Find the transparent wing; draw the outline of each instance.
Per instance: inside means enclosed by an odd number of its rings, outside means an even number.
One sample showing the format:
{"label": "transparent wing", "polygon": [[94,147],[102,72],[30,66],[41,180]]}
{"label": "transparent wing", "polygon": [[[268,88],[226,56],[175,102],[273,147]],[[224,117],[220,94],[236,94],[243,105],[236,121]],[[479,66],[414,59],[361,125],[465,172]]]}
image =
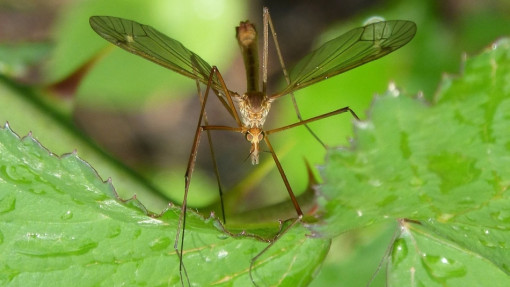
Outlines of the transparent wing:
{"label": "transparent wing", "polygon": [[398,20],[377,22],[363,27],[354,29],[326,43],[300,60],[290,72],[291,83],[282,91],[270,97],[276,98],[349,70],[366,63],[382,57],[403,46],[409,42],[414,36],[416,32],[416,24],[410,21]]}
{"label": "transparent wing", "polygon": [[[90,18],[90,24],[93,30],[102,37],[112,43],[126,50],[190,78],[198,80],[203,83],[207,84],[212,67],[196,54],[184,47],[179,41],[172,39],[149,26],[125,19],[107,16],[94,16]],[[222,87],[216,76],[213,79],[212,88],[223,95],[222,91]]]}

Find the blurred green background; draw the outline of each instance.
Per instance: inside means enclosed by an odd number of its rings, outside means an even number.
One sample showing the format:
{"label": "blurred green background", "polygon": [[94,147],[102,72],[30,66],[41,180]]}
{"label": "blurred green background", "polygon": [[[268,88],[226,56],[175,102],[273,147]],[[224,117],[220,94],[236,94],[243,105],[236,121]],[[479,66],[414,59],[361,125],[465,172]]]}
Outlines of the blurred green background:
{"label": "blurred green background", "polygon": [[[28,84],[49,84],[64,78],[110,44],[94,33],[87,22],[91,15],[119,16],[147,24],[178,40],[212,65],[218,66],[230,89],[243,94],[245,87],[243,64],[237,46],[234,27],[242,20],[250,19],[262,31],[262,6],[266,5],[270,10],[287,68],[321,43],[362,24],[371,16],[415,21],[418,27],[416,37],[405,47],[381,59],[297,92],[296,97],[304,118],[313,117],[348,105],[363,119],[374,95],[385,91],[391,81],[402,89],[431,101],[444,73],[457,74],[461,72],[463,56],[477,53],[497,38],[510,35],[510,1],[439,1],[277,1],[195,0],[185,1],[163,0],[144,1],[136,0],[55,0],[49,1],[23,0],[0,0],[0,72]],[[155,184],[168,199],[178,202],[182,199],[183,179],[199,111],[195,82],[117,48],[101,59],[84,79],[71,103],[65,107],[73,122],[105,149]],[[239,189],[244,193],[245,199],[239,209],[249,209],[288,199],[287,193],[268,153],[262,154],[261,165],[253,167],[248,159],[249,145],[240,134],[217,132],[212,136],[225,190]],[[335,240],[325,266],[313,285],[364,286],[376,268],[390,240],[394,226],[377,226],[367,230],[355,230]],[[326,151],[301,127],[272,135],[271,140],[296,194],[305,191],[308,181],[304,160],[316,167],[322,164]],[[207,144],[203,137],[190,193],[191,204],[198,207],[213,203],[218,199],[216,183]],[[344,114],[316,122],[310,126],[329,147],[347,146],[352,133],[352,117]],[[288,96],[275,102],[266,124],[267,129],[295,122],[296,116]],[[276,92],[283,87],[282,74],[270,41],[269,92]],[[211,100],[207,112],[211,124],[235,125],[218,101]],[[377,284],[383,284],[384,279],[378,278]],[[78,147],[69,147],[69,152]]]}

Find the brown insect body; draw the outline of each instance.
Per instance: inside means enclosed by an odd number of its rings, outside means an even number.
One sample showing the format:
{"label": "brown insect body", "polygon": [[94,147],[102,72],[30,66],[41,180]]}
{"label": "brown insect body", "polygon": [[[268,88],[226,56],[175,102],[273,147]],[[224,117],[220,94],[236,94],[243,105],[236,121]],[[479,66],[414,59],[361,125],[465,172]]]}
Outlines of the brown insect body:
{"label": "brown insect body", "polygon": [[240,98],[239,109],[243,126],[247,130],[244,131],[246,138],[252,145],[250,153],[252,164],[258,164],[259,160],[259,142],[263,140],[264,136],[262,129],[264,123],[271,106],[271,102],[265,94],[261,92],[247,92]]}
{"label": "brown insect body", "polygon": [[269,99],[264,91],[260,91],[259,74],[259,63],[257,43],[257,33],[254,25],[247,21],[243,21],[236,29],[236,37],[240,46],[244,61],[247,81],[247,92],[239,97],[239,109],[246,139],[252,144],[250,154],[251,160],[254,165],[259,163],[259,152],[260,148],[259,143],[263,140],[264,136],[262,128],[270,109],[272,100]]}

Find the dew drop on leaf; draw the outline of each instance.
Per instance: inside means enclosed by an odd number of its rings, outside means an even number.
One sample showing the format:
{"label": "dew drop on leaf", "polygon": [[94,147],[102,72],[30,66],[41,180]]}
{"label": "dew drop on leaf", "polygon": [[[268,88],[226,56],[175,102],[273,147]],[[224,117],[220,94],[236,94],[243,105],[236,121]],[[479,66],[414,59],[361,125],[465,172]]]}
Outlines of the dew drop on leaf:
{"label": "dew drop on leaf", "polygon": [[228,235],[224,234],[218,234],[217,237],[218,239],[223,240],[228,239],[229,237]]}
{"label": "dew drop on leaf", "polygon": [[408,249],[406,241],[402,238],[399,238],[394,241],[392,250],[391,257],[392,262],[395,267],[407,257],[408,253]]}
{"label": "dew drop on leaf", "polygon": [[25,152],[31,157],[38,160],[42,160],[42,156],[39,149],[35,149],[29,146],[35,144],[39,145],[36,143],[35,139],[32,138],[31,140],[33,141],[29,142],[28,139],[27,137],[25,142],[25,140],[21,141],[29,148],[23,150],[22,152]]}
{"label": "dew drop on leaf", "polygon": [[228,251],[222,249],[222,250],[219,251],[217,256],[218,256],[219,259],[229,256],[227,255],[229,254]]}
{"label": "dew drop on leaf", "polygon": [[7,179],[9,179],[16,183],[21,183],[26,184],[31,183],[34,179],[34,175],[27,168],[27,167],[19,165],[13,165],[9,166],[2,166],[1,170]]}
{"label": "dew drop on leaf", "polygon": [[508,210],[498,210],[498,211],[491,213],[491,217],[495,219],[504,223],[510,223],[510,211]]}
{"label": "dew drop on leaf", "polygon": [[96,248],[98,243],[90,239],[84,238],[79,238],[67,236],[61,234],[43,233],[27,233],[25,239],[15,242],[14,247],[16,253],[34,256],[72,256],[86,253]]}
{"label": "dew drop on leaf", "polygon": [[46,191],[42,189],[36,188],[29,188],[26,190],[34,194],[39,195],[45,195],[46,193]]}
{"label": "dew drop on leaf", "polygon": [[9,194],[5,196],[4,195],[1,199],[0,197],[0,214],[9,212],[14,210],[15,208],[16,203],[16,199],[15,195]]}
{"label": "dew drop on leaf", "polygon": [[113,225],[115,226],[110,226],[108,229],[107,237],[110,238],[114,238],[120,235],[121,233],[121,227],[118,225]]}
{"label": "dew drop on leaf", "polygon": [[65,213],[61,215],[61,219],[63,220],[67,220],[72,219],[73,215],[72,211],[68,210],[65,212],[63,212]]}
{"label": "dew drop on leaf", "polygon": [[494,241],[490,240],[486,240],[480,239],[479,242],[483,245],[488,248],[493,249],[498,247]]}
{"label": "dew drop on leaf", "polygon": [[451,278],[462,277],[466,275],[467,271],[465,265],[459,261],[448,258],[441,256],[429,255],[425,254],[422,258],[422,262],[429,275],[439,281],[443,282]]}
{"label": "dew drop on leaf", "polygon": [[412,178],[411,176],[410,182],[409,180],[410,185],[415,187],[419,186],[423,186],[424,185],[424,181],[421,178],[414,176]]}
{"label": "dew drop on leaf", "polygon": [[168,237],[161,237],[155,239],[149,243],[151,250],[155,251],[159,250],[163,250],[165,249],[172,244],[173,241]]}

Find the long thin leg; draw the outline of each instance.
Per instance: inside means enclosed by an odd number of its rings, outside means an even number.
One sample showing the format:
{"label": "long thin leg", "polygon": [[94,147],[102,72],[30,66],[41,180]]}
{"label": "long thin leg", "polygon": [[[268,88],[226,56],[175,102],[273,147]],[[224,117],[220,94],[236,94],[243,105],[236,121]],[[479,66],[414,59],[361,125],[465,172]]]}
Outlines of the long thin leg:
{"label": "long thin leg", "polygon": [[[267,30],[267,25],[271,28],[273,39],[278,57],[285,79],[287,84],[290,84],[290,78],[287,71],[279,45],[276,32],[271,19],[268,8],[264,7],[263,11],[264,29],[264,36],[266,36]],[[293,92],[290,93],[293,104],[295,111],[299,121],[303,121],[298,105]],[[328,148],[325,144],[307,124],[304,124],[307,129],[314,138],[325,148]],[[267,53],[267,42],[266,37],[264,45],[265,49],[264,52]],[[266,65],[262,67],[268,67]]]}
{"label": "long thin leg", "polygon": [[265,135],[264,139],[269,149],[282,178],[291,198],[291,200],[296,210],[298,217],[294,219],[292,223],[283,230],[280,230],[273,239],[269,245],[260,252],[254,257],[252,259],[250,263],[249,273],[252,283],[257,286],[252,276],[252,272],[254,265],[257,260],[261,256],[270,248],[274,245],[276,241],[280,238],[298,222],[302,219],[303,215],[298,202],[291,188],[286,176],[280,163],[268,138],[270,134],[302,125],[318,120],[346,112],[350,112],[355,118],[359,120],[356,114],[349,107],[346,107],[333,111],[329,113],[318,116],[289,125],[279,128],[263,132]]}
{"label": "long thin leg", "polygon": [[[196,160],[198,149],[199,144],[202,132],[206,130],[207,134],[210,130],[225,130],[237,132],[242,132],[242,128],[238,128],[226,126],[204,126],[200,125],[197,130],[192,148],[192,151],[190,155],[190,159],[186,173],[185,178],[185,190],[183,202],[181,208],[181,212],[175,241],[174,248],[179,257],[180,263],[181,283],[184,287],[183,277],[183,271],[189,286],[190,284],[186,269],[183,263],[183,249],[185,229],[187,204],[187,199],[189,188],[191,182],[191,178],[194,168]],[[204,106],[207,99],[207,92],[204,98]],[[179,247],[179,234],[181,237],[180,250]],[[181,229],[182,225],[182,233],[180,234]]]}
{"label": "long thin leg", "polygon": [[264,137],[264,140],[269,149],[270,152],[273,158],[285,185],[293,204],[296,210],[298,217],[298,218],[302,218],[303,214],[300,207],[298,202],[291,188],[287,178],[284,171],[268,138],[267,133]]}
{"label": "long thin leg", "polygon": [[267,135],[275,133],[298,126],[302,125],[306,125],[308,123],[322,119],[339,114],[347,112],[351,113],[353,117],[359,120],[359,118],[353,110],[348,107],[344,107],[344,108],[339,109],[325,114],[310,118],[310,119],[300,121],[296,123],[278,128],[267,131],[265,131],[266,136]]}
{"label": "long thin leg", "polygon": [[[192,175],[195,165],[201,133],[204,129],[202,123],[205,112],[205,108],[210,90],[211,90],[212,80],[214,76],[217,76],[221,83],[225,93],[226,93],[228,102],[232,109],[235,118],[240,126],[240,121],[235,108],[233,104],[232,97],[228,91],[221,75],[216,67],[213,67],[211,71],[201,107],[200,113],[193,143],[185,175],[185,188],[183,200],[175,239],[174,248],[179,257],[179,267],[181,283],[184,287],[183,275],[183,271],[186,278],[188,285],[190,285],[188,275],[183,263],[183,248],[186,218],[187,199]],[[240,128],[229,128],[231,130],[235,131],[240,130]],[[227,127],[222,127],[220,129],[229,129]],[[179,249],[179,238],[181,242]],[[209,129],[207,130],[214,129],[214,127]],[[182,234],[181,231],[181,226],[182,228]]]}
{"label": "long thin leg", "polygon": [[236,109],[232,99],[233,95],[230,94],[229,90],[228,90],[221,74],[216,67],[214,65],[212,70],[214,73],[214,75],[218,77],[219,82],[220,82],[225,93],[227,98],[228,106],[229,106],[231,110],[238,127],[242,127],[242,124],[238,113]]}
{"label": "long thin leg", "polygon": [[289,183],[284,171],[278,158],[268,138],[267,134],[265,134],[264,139],[265,142],[268,147],[271,154],[279,172],[285,185],[295,209],[298,216],[297,218],[293,218],[291,224],[282,230],[277,233],[269,245],[265,247],[262,251],[252,258],[250,262],[249,275],[252,282],[255,286],[258,286],[253,278],[252,271],[254,265],[257,259],[261,256],[270,248],[274,245],[276,241],[280,238],[298,222],[303,218],[303,213],[295,196]]}
{"label": "long thin leg", "polygon": [[[310,128],[307,124],[311,122],[349,111],[355,118],[359,120],[359,118],[352,109],[348,107],[342,108],[326,114],[303,120],[293,93],[290,93],[296,114],[299,120],[297,123],[264,132],[264,140],[269,149],[295,208],[298,216],[297,218],[293,219],[292,223],[284,229],[277,233],[271,243],[254,257],[252,259],[250,263],[249,273],[252,283],[257,286],[252,275],[252,270],[256,261],[280,238],[298,222],[303,218],[303,213],[293,192],[283,169],[270,142],[268,137],[270,134],[298,126],[304,125],[312,135],[322,146],[326,148],[326,146]],[[270,27],[272,32],[273,38],[279,59],[287,84],[290,84],[290,79],[283,60],[277,39],[277,36],[268,10],[265,6],[263,10],[264,34],[263,67],[263,92],[266,93],[267,73],[268,36],[268,27]]]}
{"label": "long thin leg", "polygon": [[[176,234],[176,238],[174,244],[174,248],[179,257],[179,269],[180,273],[181,285],[184,286],[183,275],[183,270],[189,287],[191,285],[187,273],[186,269],[183,263],[183,246],[185,230],[186,220],[187,199],[191,177],[193,172],[196,159],[198,145],[199,143],[202,129],[201,129],[203,117],[205,111],[205,107],[210,89],[212,77],[214,72],[214,67],[210,75],[209,80],[203,100],[201,105],[201,109],[196,130],[191,152],[190,153],[190,157],[188,161],[188,164],[185,175],[185,188],[179,221]],[[181,240],[180,249],[178,242],[181,235]],[[181,225],[182,227],[182,234],[181,231]]]}
{"label": "long thin leg", "polygon": [[[264,140],[269,149],[275,163],[290,197],[296,211],[298,217],[293,219],[293,222],[283,230],[281,230],[276,234],[271,243],[250,260],[249,276],[254,286],[258,286],[253,277],[252,271],[255,263],[268,249],[272,247],[275,243],[280,238],[298,222],[303,218],[303,213],[295,196],[279,160],[268,138],[269,133],[264,131]],[[265,95],[267,91],[267,74],[268,52],[268,26],[270,26],[278,56],[287,84],[290,84],[290,80],[281,54],[276,35],[268,10],[265,6],[263,9],[263,25],[264,23],[263,32],[264,37],[263,56],[263,71],[262,90]],[[303,122],[293,92],[291,95],[295,110],[300,124],[304,124],[309,131],[316,139],[319,143],[325,147],[325,145],[311,129],[305,124],[308,122]]]}
{"label": "long thin leg", "polygon": [[[214,148],[211,136],[209,130],[207,130],[207,136],[212,160],[219,192],[222,217],[224,225],[226,223],[225,212],[223,198],[223,193],[220,174],[214,151]],[[200,83],[197,79],[196,82],[197,90],[201,105],[203,105],[203,99],[200,87]],[[209,125],[206,112],[204,109],[204,125],[207,126]]]}

